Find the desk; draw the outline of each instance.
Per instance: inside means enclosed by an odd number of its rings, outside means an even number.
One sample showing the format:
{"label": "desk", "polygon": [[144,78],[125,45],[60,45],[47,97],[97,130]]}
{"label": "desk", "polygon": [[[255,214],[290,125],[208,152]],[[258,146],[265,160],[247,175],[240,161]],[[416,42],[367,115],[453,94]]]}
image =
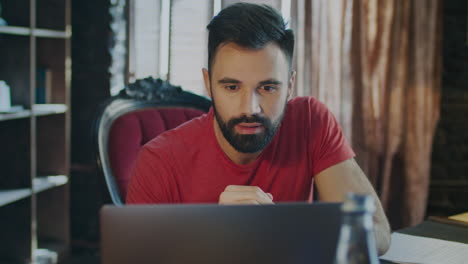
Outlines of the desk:
{"label": "desk", "polygon": [[[396,231],[396,232],[411,235],[433,238],[451,241],[463,243],[468,243],[468,227],[459,226],[451,224],[437,222],[430,220],[423,222],[417,226],[411,227]],[[381,264],[390,264],[394,262],[392,262],[381,260]]]}

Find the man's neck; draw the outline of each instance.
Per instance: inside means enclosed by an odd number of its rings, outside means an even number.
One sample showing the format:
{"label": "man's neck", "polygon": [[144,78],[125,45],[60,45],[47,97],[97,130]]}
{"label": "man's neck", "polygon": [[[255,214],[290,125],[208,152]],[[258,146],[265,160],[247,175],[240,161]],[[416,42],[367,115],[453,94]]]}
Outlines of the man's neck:
{"label": "man's neck", "polygon": [[233,148],[231,144],[226,140],[221,131],[217,122],[216,118],[214,118],[213,121],[214,130],[217,141],[219,145],[225,154],[235,163],[240,165],[244,165],[249,164],[255,161],[258,156],[260,155],[261,151],[254,153],[242,153]]}

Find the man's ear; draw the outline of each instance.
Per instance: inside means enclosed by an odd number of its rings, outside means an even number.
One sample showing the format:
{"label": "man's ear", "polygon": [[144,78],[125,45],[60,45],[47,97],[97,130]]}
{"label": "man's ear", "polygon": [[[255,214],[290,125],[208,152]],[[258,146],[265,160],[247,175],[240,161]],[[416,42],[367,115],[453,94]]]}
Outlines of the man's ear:
{"label": "man's ear", "polygon": [[210,76],[208,70],[205,68],[202,69],[202,70],[204,81],[206,91],[209,97],[212,99],[211,88]]}
{"label": "man's ear", "polygon": [[291,76],[289,80],[288,91],[288,100],[292,98],[293,93],[295,85],[296,71],[292,71],[291,74]]}

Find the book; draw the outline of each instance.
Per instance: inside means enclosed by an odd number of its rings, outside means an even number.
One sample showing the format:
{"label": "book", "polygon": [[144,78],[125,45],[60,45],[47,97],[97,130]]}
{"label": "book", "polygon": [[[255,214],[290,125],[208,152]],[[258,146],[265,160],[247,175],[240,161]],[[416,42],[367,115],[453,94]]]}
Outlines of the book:
{"label": "book", "polygon": [[50,69],[46,68],[39,68],[37,69],[36,78],[36,92],[35,96],[36,98],[35,103],[38,104],[44,104],[49,103],[51,102],[52,82],[52,73]]}
{"label": "book", "polygon": [[468,212],[460,214],[459,214],[448,217],[449,219],[457,221],[464,222],[468,224]]}

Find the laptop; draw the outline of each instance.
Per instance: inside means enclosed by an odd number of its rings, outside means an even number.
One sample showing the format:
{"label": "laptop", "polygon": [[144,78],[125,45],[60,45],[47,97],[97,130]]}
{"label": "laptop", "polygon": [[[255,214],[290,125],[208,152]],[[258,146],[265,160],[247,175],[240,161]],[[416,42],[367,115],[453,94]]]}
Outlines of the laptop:
{"label": "laptop", "polygon": [[247,263],[268,264],[333,263],[342,217],[339,203],[283,203],[285,204],[248,206],[192,205],[150,205],[104,206],[101,210],[101,260],[103,264],[132,264],[136,263],[179,264],[185,263],[200,264],[216,264]]}

